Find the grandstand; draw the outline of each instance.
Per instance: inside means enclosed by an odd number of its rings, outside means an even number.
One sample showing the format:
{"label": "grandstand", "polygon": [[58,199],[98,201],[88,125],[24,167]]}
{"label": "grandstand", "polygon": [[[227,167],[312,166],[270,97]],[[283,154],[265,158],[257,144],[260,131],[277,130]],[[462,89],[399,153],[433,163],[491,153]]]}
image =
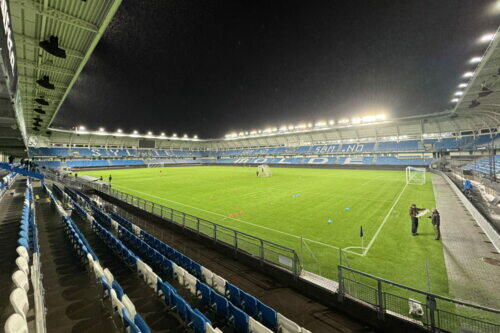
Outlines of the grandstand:
{"label": "grandstand", "polygon": [[[497,30],[450,109],[405,117],[376,115],[231,133],[221,138],[182,137],[75,128],[55,128],[53,122],[120,5],[122,0],[64,1],[2,1],[3,28],[1,53],[0,188],[0,326],[7,332],[191,332],[296,333],[321,332],[500,332],[500,245],[498,211],[500,101],[500,36]],[[425,209],[437,207],[441,214],[442,242],[433,241],[435,231],[422,210],[419,238],[410,234],[408,207],[414,203]],[[465,197],[461,186],[464,180],[473,181],[473,193]],[[263,170],[270,177],[258,177]]]}

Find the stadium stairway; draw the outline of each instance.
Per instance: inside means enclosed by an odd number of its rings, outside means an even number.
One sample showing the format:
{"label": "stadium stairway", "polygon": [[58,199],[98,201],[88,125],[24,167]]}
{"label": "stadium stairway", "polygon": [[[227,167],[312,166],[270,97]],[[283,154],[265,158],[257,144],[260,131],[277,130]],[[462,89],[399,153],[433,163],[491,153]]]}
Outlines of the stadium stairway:
{"label": "stadium stairway", "polygon": [[162,225],[144,220],[110,204],[106,203],[148,233],[172,247],[216,274],[222,277],[245,292],[254,296],[265,304],[275,309],[288,318],[293,319],[296,323],[312,332],[353,332],[357,331],[370,332],[370,329],[351,318],[331,308],[325,306],[281,284],[273,279],[238,261],[229,256],[223,255],[211,248],[199,243],[196,240],[175,232]]}
{"label": "stadium stairway", "polygon": [[99,258],[102,265],[109,268],[113,272],[114,278],[120,282],[120,284],[136,307],[137,312],[141,314],[153,332],[185,332],[185,327],[177,318],[145,283],[142,279],[119,259],[114,252],[109,249],[90,227],[89,223],[76,214],[73,214],[73,218],[90,245]]}
{"label": "stadium stairway", "polygon": [[10,304],[9,296],[13,288],[13,283],[11,277],[16,268],[15,260],[18,255],[15,249],[18,247],[17,242],[23,205],[24,201],[24,193],[26,185],[25,179],[16,179],[10,189],[11,192],[6,194],[0,201],[0,292],[0,328],[3,329],[6,320],[14,311]]}
{"label": "stadium stairway", "polygon": [[81,332],[122,332],[124,329],[114,324],[110,310],[103,306],[99,289],[94,280],[78,257],[66,234],[59,214],[51,203],[48,194],[39,186],[34,188],[35,195],[39,197],[35,204],[39,228],[39,243],[41,254],[43,281],[47,311],[46,318],[47,332],[68,332],[72,331]]}

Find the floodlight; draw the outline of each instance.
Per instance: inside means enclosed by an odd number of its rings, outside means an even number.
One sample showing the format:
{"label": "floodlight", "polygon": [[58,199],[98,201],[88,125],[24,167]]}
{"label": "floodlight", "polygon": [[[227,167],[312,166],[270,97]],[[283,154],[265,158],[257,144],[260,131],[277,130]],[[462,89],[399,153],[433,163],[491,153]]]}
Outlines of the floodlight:
{"label": "floodlight", "polygon": [[313,126],[318,127],[322,127],[326,126],[327,122],[326,124],[326,121],[319,121]]}
{"label": "floodlight", "polygon": [[337,122],[340,124],[348,124],[349,123],[349,119],[342,119]]}
{"label": "floodlight", "polygon": [[133,134],[136,134],[137,136],[138,132],[137,130],[133,130]]}
{"label": "floodlight", "polygon": [[458,91],[453,94],[456,96],[462,96],[463,94],[463,92],[462,91]]}
{"label": "floodlight", "polygon": [[154,134],[150,131],[148,131],[148,135],[151,135]]}
{"label": "floodlight", "polygon": [[117,129],[118,134],[119,133],[122,133],[122,129]]}
{"label": "floodlight", "polygon": [[84,131],[86,129],[85,126],[81,125],[77,128],[81,131]]}
{"label": "floodlight", "polygon": [[193,138],[195,139],[198,139],[198,136],[196,135],[195,134]]}
{"label": "floodlight", "polygon": [[282,126],[278,129],[281,131],[286,131],[287,130],[287,126]]}
{"label": "floodlight", "polygon": [[100,127],[99,130],[99,132],[103,132],[106,130],[102,127]]}
{"label": "floodlight", "polygon": [[477,63],[481,62],[482,58],[481,56],[477,56],[472,58],[471,58],[469,62],[470,63],[474,64]]}
{"label": "floodlight", "polygon": [[313,126],[313,124],[312,123],[308,123],[307,127],[308,126],[310,128],[314,127]]}
{"label": "floodlight", "polygon": [[161,136],[165,136],[165,133],[163,132],[162,131]]}
{"label": "floodlight", "polygon": [[361,122],[361,118],[357,117],[355,117],[351,119],[351,122],[355,124],[359,123]]}
{"label": "floodlight", "polygon": [[473,76],[475,74],[472,72],[467,72],[463,74],[464,79],[465,78],[469,78]]}
{"label": "floodlight", "polygon": [[453,103],[455,103],[459,101],[459,99],[458,98],[454,98],[450,101]]}
{"label": "floodlight", "polygon": [[333,120],[329,120],[328,124],[330,125],[334,125],[335,123],[335,121]]}
{"label": "floodlight", "polygon": [[186,134],[185,133],[183,137],[185,138],[188,138],[188,135]]}
{"label": "floodlight", "polygon": [[175,133],[174,132],[172,136],[174,137],[177,137],[177,134]]}
{"label": "floodlight", "polygon": [[479,42],[482,43],[490,42],[494,38],[495,34],[493,33],[487,33],[480,37]]}
{"label": "floodlight", "polygon": [[459,88],[463,88],[467,87],[467,83],[462,83],[458,85]]}

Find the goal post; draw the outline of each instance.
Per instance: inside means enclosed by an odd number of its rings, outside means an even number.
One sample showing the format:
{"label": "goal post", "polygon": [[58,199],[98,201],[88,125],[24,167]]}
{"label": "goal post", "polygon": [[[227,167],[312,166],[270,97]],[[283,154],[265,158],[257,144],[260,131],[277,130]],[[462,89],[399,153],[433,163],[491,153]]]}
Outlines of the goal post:
{"label": "goal post", "polygon": [[268,177],[272,176],[272,174],[271,170],[269,166],[265,164],[264,164],[257,166],[257,176],[260,177]]}
{"label": "goal post", "polygon": [[426,169],[424,168],[420,168],[409,166],[406,169],[406,184],[423,185],[426,183]]}

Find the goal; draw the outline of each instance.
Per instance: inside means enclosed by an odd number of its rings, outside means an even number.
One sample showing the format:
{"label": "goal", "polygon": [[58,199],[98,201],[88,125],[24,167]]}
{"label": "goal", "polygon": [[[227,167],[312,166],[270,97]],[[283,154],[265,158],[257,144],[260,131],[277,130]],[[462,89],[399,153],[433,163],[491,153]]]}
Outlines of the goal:
{"label": "goal", "polygon": [[264,164],[257,166],[257,176],[260,177],[268,177],[272,176],[272,174],[271,170],[269,166],[265,164]]}
{"label": "goal", "polygon": [[426,169],[424,168],[419,168],[408,166],[406,169],[406,184],[423,185],[426,183]]}

